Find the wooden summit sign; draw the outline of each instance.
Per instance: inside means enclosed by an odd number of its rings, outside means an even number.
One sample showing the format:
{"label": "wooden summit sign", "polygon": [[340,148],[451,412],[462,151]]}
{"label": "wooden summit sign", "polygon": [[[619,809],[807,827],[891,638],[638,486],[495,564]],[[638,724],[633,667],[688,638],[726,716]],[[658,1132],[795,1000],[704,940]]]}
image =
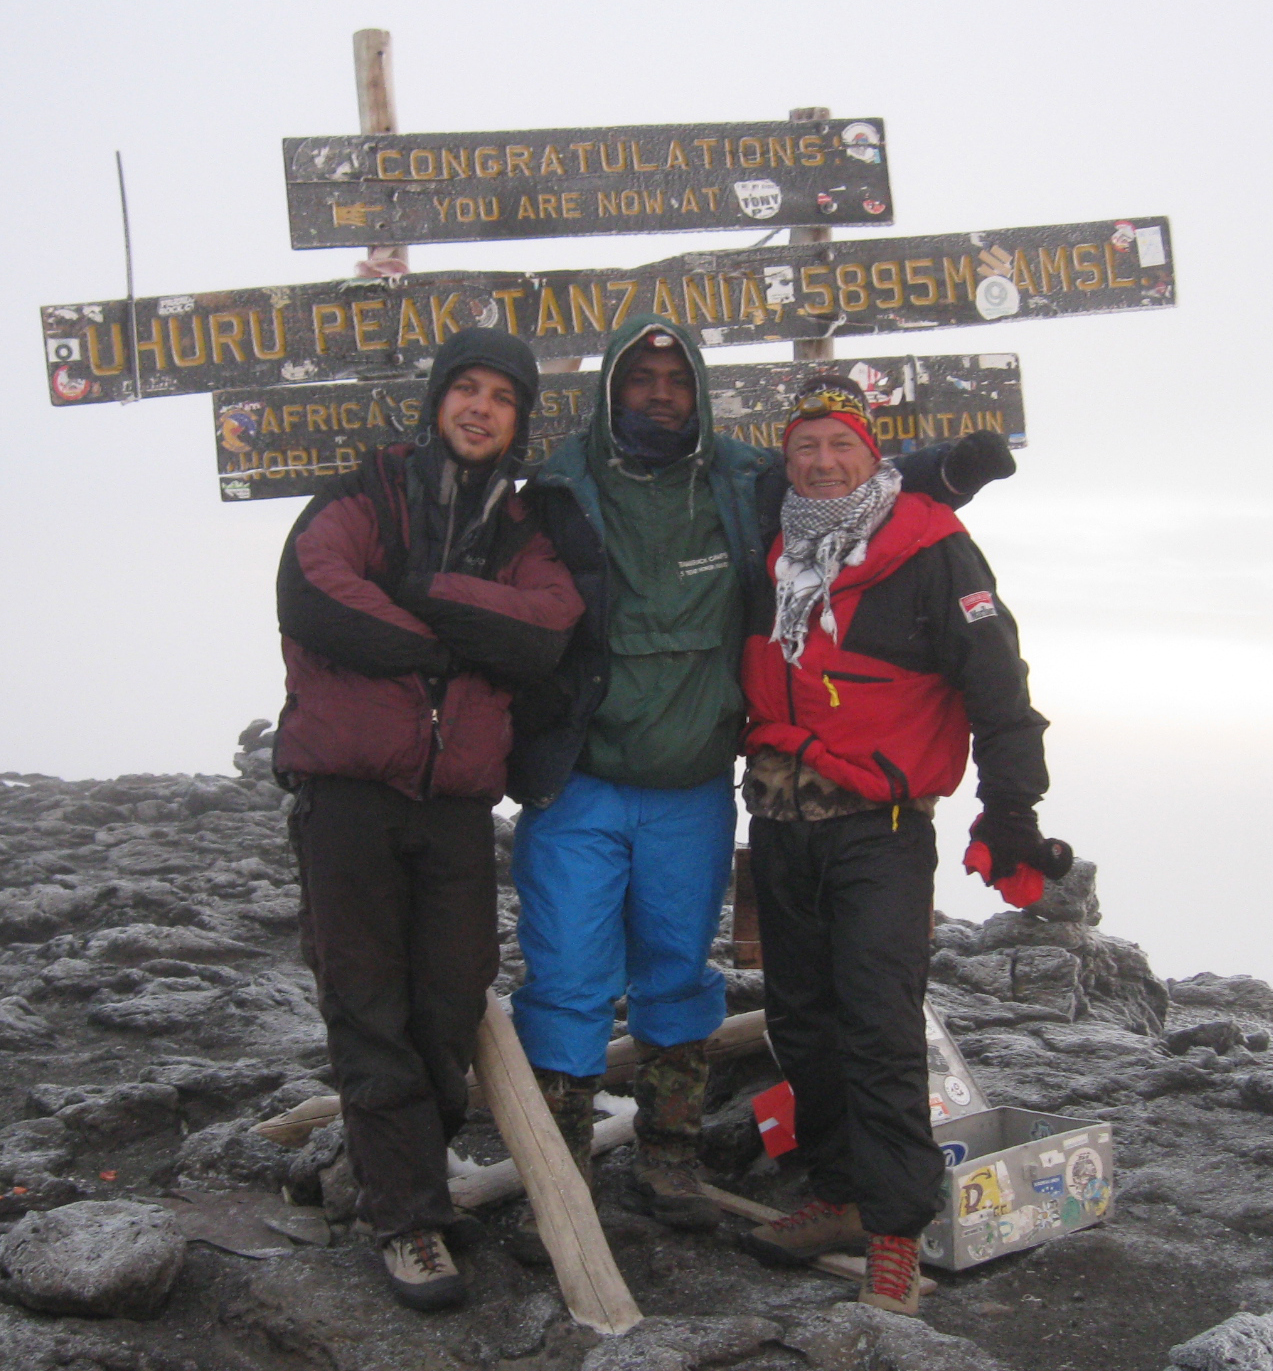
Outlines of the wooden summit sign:
{"label": "wooden summit sign", "polygon": [[[853,360],[740,364],[708,367],[709,385],[717,431],[760,447],[778,447],[791,397],[803,380],[834,365],[859,383],[872,405],[882,451],[888,456],[985,429],[1003,434],[1014,448],[1025,445],[1025,425],[1018,358],[1013,354],[984,354],[979,356],[881,357]],[[378,383],[346,382],[220,391],[213,398],[221,498],[230,501],[315,494],[332,477],[355,470],[365,455],[381,445],[415,438],[424,413],[425,383],[419,378]],[[542,462],[561,439],[589,423],[598,377],[597,371],[544,376],[537,408],[531,418],[531,462]]]}
{"label": "wooden summit sign", "polygon": [[773,122],[413,135],[378,134],[283,140],[292,246],[297,249],[449,241],[826,224],[892,223],[892,208],[882,119],[805,123]]}
{"label": "wooden summit sign", "polygon": [[[502,328],[526,339],[541,359],[600,354],[613,330],[635,314],[656,313],[683,325],[706,347],[825,338],[1160,307],[1175,303],[1168,220],[1143,218],[945,235],[792,245],[686,254],[633,269],[427,274],[150,298],[136,301],[138,363],[143,397],[339,379],[397,379],[424,372],[439,343],[468,324]],[[51,400],[56,405],[115,401],[132,396],[128,302],[113,301],[42,309]]]}

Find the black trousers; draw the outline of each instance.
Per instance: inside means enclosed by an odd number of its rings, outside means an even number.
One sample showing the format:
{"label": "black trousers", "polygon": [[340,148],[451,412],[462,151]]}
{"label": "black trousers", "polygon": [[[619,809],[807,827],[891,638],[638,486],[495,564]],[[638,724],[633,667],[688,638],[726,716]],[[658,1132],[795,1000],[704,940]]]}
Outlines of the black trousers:
{"label": "black trousers", "polygon": [[915,810],[903,808],[894,832],[891,809],[870,810],[840,818],[791,822],[751,819],[752,861],[764,961],[768,1028],[776,1054],[796,1098],[796,1133],[814,1195],[830,1203],[857,1203],[867,1231],[915,1238],[937,1213],[945,1163],[931,1135],[923,1003],[928,973],[930,921],[936,854],[932,820]]}
{"label": "black trousers", "polygon": [[383,1240],[415,1228],[442,1228],[455,1219],[446,1184],[446,1145],[464,1121],[467,1099],[465,1079],[485,1005],[485,992],[499,971],[494,842],[490,804],[480,800],[446,797],[415,801],[382,783],[322,776],[304,783],[290,822],[302,884],[301,938],[303,955],[314,972],[345,1124],[347,1150],[360,1192],[359,1211]]}

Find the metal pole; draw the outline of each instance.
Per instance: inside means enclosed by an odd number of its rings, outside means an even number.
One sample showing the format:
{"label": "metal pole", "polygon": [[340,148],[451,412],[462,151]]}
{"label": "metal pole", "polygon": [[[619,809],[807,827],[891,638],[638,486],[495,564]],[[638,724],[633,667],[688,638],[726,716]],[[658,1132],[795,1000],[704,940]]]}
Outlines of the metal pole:
{"label": "metal pole", "polygon": [[[797,339],[793,344],[793,355],[796,360],[817,360],[834,358],[834,338]],[[794,227],[789,230],[789,242],[794,245],[830,242],[832,237],[830,225],[824,226]],[[831,120],[831,110],[826,107],[806,107],[790,110],[789,117],[794,123],[816,123]]]}
{"label": "metal pole", "polygon": [[[394,97],[391,36],[387,30],[367,29],[353,34],[354,61],[361,133],[367,134],[394,133],[398,132]],[[403,275],[409,271],[409,248],[405,245],[382,245],[369,248],[366,259],[357,264],[357,276],[370,278]]]}
{"label": "metal pole", "polygon": [[137,341],[137,324],[130,228],[121,153],[117,150],[115,154],[121,206],[126,264],[127,297],[129,316],[129,329],[133,390],[132,394],[122,394],[121,403],[130,403],[141,398],[141,389],[138,346]]}

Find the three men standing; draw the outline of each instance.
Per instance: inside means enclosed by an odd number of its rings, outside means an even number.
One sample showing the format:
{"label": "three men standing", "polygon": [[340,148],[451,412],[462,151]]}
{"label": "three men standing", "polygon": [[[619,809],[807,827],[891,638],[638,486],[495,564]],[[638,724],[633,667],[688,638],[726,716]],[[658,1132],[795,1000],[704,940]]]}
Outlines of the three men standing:
{"label": "three men standing", "polygon": [[[522,342],[493,330],[467,329],[439,350],[429,388],[432,422],[422,447],[380,453],[308,506],[287,542],[278,583],[289,699],[279,726],[275,768],[299,793],[292,820],[304,891],[303,944],[317,981],[363,1215],[380,1236],[395,1292],[420,1309],[460,1300],[464,1288],[443,1242],[456,1223],[445,1186],[445,1144],[464,1119],[465,1079],[486,990],[498,969],[491,805],[506,790],[523,804],[514,853],[527,981],[514,995],[514,1019],[549,1105],[583,1174],[589,1175],[593,1099],[619,999],[626,995],[629,1029],[641,1045],[631,1203],[670,1226],[705,1231],[719,1221],[695,1171],[707,1072],[705,1042],[725,1016],[723,977],[708,964],[734,848],[733,768],[745,707],[738,674],[745,639],[764,642],[775,620],[763,512],[779,508],[786,478],[774,455],[715,434],[703,360],[687,333],[650,315],[616,333],[603,361],[591,428],[562,444],[521,498],[511,488],[539,378]],[[827,618],[832,575],[870,539],[856,523],[848,537],[823,529],[779,598],[779,639],[804,643],[809,612]],[[952,506],[1012,466],[1005,447],[981,436],[909,457],[905,477]],[[782,736],[773,750],[796,755],[795,795],[802,794],[801,762],[838,785],[846,779]],[[890,773],[894,826],[911,793]],[[894,511],[882,492],[871,508],[885,522]],[[821,497],[818,477],[802,496],[807,506]],[[922,810],[906,809],[908,835]]]}

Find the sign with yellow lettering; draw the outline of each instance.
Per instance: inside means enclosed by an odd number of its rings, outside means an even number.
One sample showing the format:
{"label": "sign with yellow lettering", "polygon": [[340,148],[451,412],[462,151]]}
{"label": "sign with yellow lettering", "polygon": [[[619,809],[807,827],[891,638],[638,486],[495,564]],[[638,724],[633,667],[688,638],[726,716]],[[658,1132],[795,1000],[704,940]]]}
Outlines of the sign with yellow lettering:
{"label": "sign with yellow lettering", "polygon": [[875,118],[808,123],[772,122],[445,134],[365,135],[283,140],[292,244],[296,249],[402,243],[831,224],[892,223],[892,210],[883,121]]}
{"label": "sign with yellow lettering", "polygon": [[[370,383],[347,382],[221,391],[212,396],[221,498],[227,502],[284,496],[306,496],[321,490],[329,479],[356,470],[365,454],[390,443],[414,440],[426,416],[424,379]],[[984,354],[979,356],[879,357],[834,363],[859,383],[871,404],[882,451],[888,456],[981,430],[1002,433],[1014,448],[1026,444],[1018,358],[1013,354]],[[827,369],[827,362],[784,362],[709,367],[710,394],[717,431],[759,447],[778,447],[792,397],[804,380]],[[542,462],[558,442],[590,421],[598,372],[544,375],[537,407],[532,414],[530,464]]]}
{"label": "sign with yellow lettering", "polygon": [[941,235],[691,253],[636,268],[544,272],[438,273],[142,299],[136,302],[137,340],[131,347],[126,301],[47,307],[42,311],[50,392],[54,405],[95,403],[131,397],[135,356],[142,397],[341,379],[398,380],[424,374],[440,342],[467,325],[501,328],[526,339],[540,358],[600,355],[611,331],[636,314],[653,313],[683,325],[706,348],[1164,307],[1175,303],[1171,247],[1166,218],[1137,219]]}

